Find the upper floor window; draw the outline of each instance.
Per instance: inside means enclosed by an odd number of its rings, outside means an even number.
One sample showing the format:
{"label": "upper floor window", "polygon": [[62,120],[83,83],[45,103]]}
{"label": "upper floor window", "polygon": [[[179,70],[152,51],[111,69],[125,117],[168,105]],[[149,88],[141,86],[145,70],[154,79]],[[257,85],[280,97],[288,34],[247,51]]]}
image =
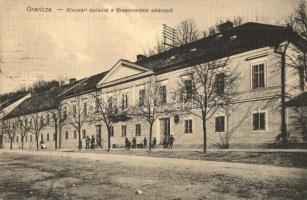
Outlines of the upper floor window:
{"label": "upper floor window", "polygon": [[96,98],[95,101],[95,112],[99,112],[100,110],[100,102],[98,98]]}
{"label": "upper floor window", "polygon": [[139,90],[139,106],[144,106],[145,100],[145,89],[141,89],[143,90]]}
{"label": "upper floor window", "polygon": [[184,80],[184,84],[183,99],[184,101],[189,100],[191,100],[193,96],[193,89],[192,80]]}
{"label": "upper floor window", "polygon": [[225,82],[225,73],[218,73],[220,74],[216,74],[215,79],[216,94],[218,95],[222,95],[224,94]]}
{"label": "upper floor window", "polygon": [[215,132],[225,132],[225,125],[226,121],[225,120],[225,116],[217,116],[219,117],[215,117]]}
{"label": "upper floor window", "polygon": [[83,104],[83,114],[86,115],[87,115],[87,103],[85,101]]}
{"label": "upper floor window", "polygon": [[122,108],[122,110],[129,108],[128,107],[128,95],[126,94],[122,94],[121,104]]}
{"label": "upper floor window", "polygon": [[263,62],[262,64],[252,65],[252,89],[263,88],[265,87],[265,66]]}
{"label": "upper floor window", "polygon": [[167,100],[167,95],[166,86],[160,86],[159,89],[159,94],[160,102],[161,104],[165,104]]}
{"label": "upper floor window", "polygon": [[299,67],[298,65],[299,80],[299,87],[301,91],[304,91],[305,85],[305,69],[304,65],[300,65]]}
{"label": "upper floor window", "polygon": [[253,126],[253,130],[256,131],[266,130],[266,113],[264,112],[256,112],[252,114],[252,120]]}
{"label": "upper floor window", "polygon": [[67,109],[68,108],[64,107],[63,115],[63,119],[66,119],[67,117]]}
{"label": "upper floor window", "polygon": [[82,131],[82,138],[85,139],[86,137],[86,130],[84,128]]}
{"label": "upper floor window", "polygon": [[77,110],[76,105],[73,105],[73,116],[76,117],[77,115]]}
{"label": "upper floor window", "polygon": [[44,121],[43,116],[40,116],[40,123],[42,127],[44,123]]}
{"label": "upper floor window", "polygon": [[112,97],[108,97],[108,101],[107,99],[108,103],[108,109],[111,110],[113,109],[113,98]]}
{"label": "upper floor window", "polygon": [[46,116],[47,122],[48,125],[50,121],[50,117],[48,113]]}

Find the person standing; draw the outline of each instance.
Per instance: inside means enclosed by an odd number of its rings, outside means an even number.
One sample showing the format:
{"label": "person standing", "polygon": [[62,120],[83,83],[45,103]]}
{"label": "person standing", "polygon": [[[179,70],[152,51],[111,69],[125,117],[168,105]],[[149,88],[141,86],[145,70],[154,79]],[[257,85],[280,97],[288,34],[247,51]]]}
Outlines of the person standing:
{"label": "person standing", "polygon": [[94,135],[92,135],[91,142],[91,149],[94,149],[95,145],[95,139]]}
{"label": "person standing", "polygon": [[132,141],[132,148],[136,149],[136,138],[134,137]]}
{"label": "person standing", "polygon": [[156,145],[157,141],[155,136],[153,140],[152,148],[156,148]]}
{"label": "person standing", "polygon": [[144,146],[143,146],[145,150],[147,147],[147,141],[146,137],[144,137],[143,142]]}
{"label": "person standing", "polygon": [[89,147],[90,139],[88,135],[86,138],[86,147],[84,148],[89,149]]}
{"label": "person standing", "polygon": [[175,139],[172,134],[169,138],[169,143],[168,141],[169,145],[169,149],[172,149]]}

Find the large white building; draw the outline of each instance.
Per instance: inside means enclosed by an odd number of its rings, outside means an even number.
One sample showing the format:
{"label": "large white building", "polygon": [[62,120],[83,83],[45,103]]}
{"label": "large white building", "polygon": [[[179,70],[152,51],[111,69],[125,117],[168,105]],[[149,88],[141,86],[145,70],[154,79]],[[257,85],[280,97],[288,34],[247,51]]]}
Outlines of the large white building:
{"label": "large white building", "polygon": [[[124,113],[132,107],[139,104],[144,88],[144,84],[153,76],[162,88],[161,93],[166,104],[173,101],[172,96],[180,87],[178,83],[187,78],[187,71],[194,66],[214,60],[228,59],[227,66],[239,72],[239,82],[235,97],[231,100],[232,108],[228,110],[221,108],[217,110],[207,122],[207,135],[209,147],[217,147],[222,143],[221,139],[226,138],[230,148],[263,148],[274,147],[278,142],[281,131],[281,114],[282,78],[281,69],[285,68],[285,93],[287,109],[285,115],[289,141],[294,145],[306,145],[307,134],[306,121],[306,69],[299,61],[300,56],[306,56],[307,42],[294,33],[290,28],[254,23],[247,23],[236,27],[229,27],[221,32],[185,45],[180,46],[149,57],[138,55],[136,61],[119,60],[110,70],[76,81],[46,97],[54,100],[45,105],[34,108],[28,105],[30,101],[43,101],[39,94],[30,98],[28,103],[21,104],[4,118],[4,122],[14,121],[17,116],[40,112],[46,121],[49,111],[60,108],[63,118],[66,118],[58,132],[57,146],[61,148],[77,148],[80,136],[84,148],[86,136],[101,138],[98,142],[104,149],[107,145],[108,137],[104,121],[92,118],[98,113],[96,98],[109,99],[116,96],[112,103],[117,105],[118,113]],[[202,120],[194,114],[172,113],[167,112],[158,116],[153,126],[153,135],[160,144],[165,136],[172,134],[176,138],[174,147],[187,148],[201,148],[203,141]],[[113,123],[111,142],[113,147],[123,146],[126,137],[130,140],[135,137],[138,143],[142,142],[144,137],[149,138],[149,125],[141,116],[134,116]],[[39,139],[44,141],[49,148],[54,148],[54,127],[47,126],[41,130]],[[285,55],[285,65],[282,64],[282,57],[279,52],[285,45],[289,45]],[[14,148],[20,148],[20,140],[15,139]],[[292,61],[297,62],[297,67],[293,67]],[[26,149],[32,145],[25,145]],[[4,143],[9,141],[5,138]]]}

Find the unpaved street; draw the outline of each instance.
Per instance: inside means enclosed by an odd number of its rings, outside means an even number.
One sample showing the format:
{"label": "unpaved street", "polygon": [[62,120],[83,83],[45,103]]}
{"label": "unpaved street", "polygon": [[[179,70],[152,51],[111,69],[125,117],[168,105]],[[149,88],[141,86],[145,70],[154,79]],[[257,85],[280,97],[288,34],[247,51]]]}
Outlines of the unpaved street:
{"label": "unpaved street", "polygon": [[[307,195],[307,170],[303,169],[221,162],[163,158],[85,153],[50,152],[0,151],[0,199],[174,199],[290,199],[305,199]],[[143,194],[137,195],[136,190],[141,190]]]}

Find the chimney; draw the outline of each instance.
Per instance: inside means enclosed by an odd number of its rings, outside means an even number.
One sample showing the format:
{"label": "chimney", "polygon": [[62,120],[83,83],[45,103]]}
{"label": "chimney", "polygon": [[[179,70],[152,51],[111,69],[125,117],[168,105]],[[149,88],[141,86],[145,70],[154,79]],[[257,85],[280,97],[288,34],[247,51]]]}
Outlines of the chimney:
{"label": "chimney", "polygon": [[76,78],[71,78],[70,80],[69,78],[69,83],[73,83],[76,82]]}
{"label": "chimney", "polygon": [[137,61],[139,61],[143,60],[147,58],[145,55],[139,54],[137,56]]}
{"label": "chimney", "polygon": [[233,28],[233,23],[230,21],[226,21],[226,22],[219,24],[218,27],[219,32],[222,32],[230,29]]}

